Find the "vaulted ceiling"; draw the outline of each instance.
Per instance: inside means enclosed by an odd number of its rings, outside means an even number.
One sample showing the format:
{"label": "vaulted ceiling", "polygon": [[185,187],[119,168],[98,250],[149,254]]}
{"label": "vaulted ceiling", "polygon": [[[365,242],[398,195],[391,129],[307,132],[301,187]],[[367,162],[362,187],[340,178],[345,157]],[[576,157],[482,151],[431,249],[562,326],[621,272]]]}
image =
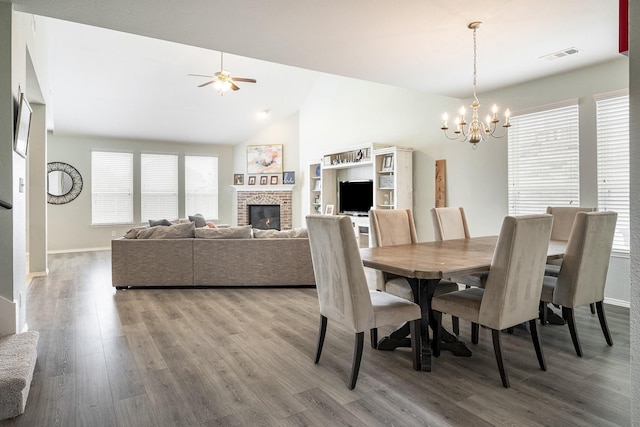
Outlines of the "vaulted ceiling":
{"label": "vaulted ceiling", "polygon": [[[392,85],[416,91],[458,97],[469,97],[472,87],[472,32],[466,27],[470,21],[484,21],[478,32],[478,90],[482,92],[618,58],[618,0],[502,1],[467,2],[440,0],[328,0],[321,2],[290,0],[238,0],[233,2],[214,0],[171,1],[165,0],[108,1],[66,0],[13,0],[16,10],[64,20],[46,22],[52,71],[52,98],[56,133],[103,133],[121,137],[233,144],[244,141],[268,123],[296,112],[321,72]],[[219,51],[225,52],[225,67],[235,76],[257,78],[258,84],[240,83],[241,90],[221,96],[214,91],[195,87],[204,80],[186,74],[212,74],[220,69]],[[578,53],[551,60],[543,57],[569,49],[576,49]],[[271,117],[261,122],[256,119],[256,112],[269,108]]]}

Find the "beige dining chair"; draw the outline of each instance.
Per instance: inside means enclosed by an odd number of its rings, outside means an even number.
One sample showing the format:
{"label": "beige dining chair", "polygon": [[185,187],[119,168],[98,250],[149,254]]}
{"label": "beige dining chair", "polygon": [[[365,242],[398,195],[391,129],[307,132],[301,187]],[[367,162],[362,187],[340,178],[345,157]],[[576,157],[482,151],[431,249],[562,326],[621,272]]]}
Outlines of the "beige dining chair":
{"label": "beige dining chair", "polygon": [[440,355],[440,347],[441,319],[442,313],[448,313],[491,329],[495,355],[503,386],[509,388],[509,381],[503,360],[500,338],[500,331],[510,328],[525,322],[529,323],[533,342],[540,368],[546,371],[546,365],[537,331],[536,322],[538,316],[539,296],[541,292],[553,216],[545,214],[514,217],[510,216],[505,217],[493,256],[485,288],[472,287],[463,290],[434,297],[431,303],[437,327],[434,351],[436,357]]}
{"label": "beige dining chair", "polygon": [[580,306],[595,303],[602,331],[608,345],[612,346],[613,342],[609,331],[603,306],[604,292],[618,213],[607,211],[602,212],[577,212],[565,251],[564,258],[557,277],[545,276],[542,291],[540,313],[546,313],[546,303],[553,303],[562,307],[562,315],[569,327],[570,333],[577,355],[583,357],[575,322],[574,309]]}
{"label": "beige dining chair", "polygon": [[420,330],[421,310],[418,305],[406,299],[368,288],[358,246],[350,219],[346,216],[326,215],[311,215],[306,217],[314,272],[320,309],[320,325],[314,364],[319,362],[325,337],[328,320],[339,323],[355,334],[355,344],[350,378],[348,384],[349,389],[353,389],[356,385],[363,349],[364,331],[369,330],[373,333],[378,327],[409,322],[410,326],[413,366],[416,371],[421,369],[420,355],[421,341]]}
{"label": "beige dining chair", "polygon": [[[411,209],[371,209],[369,213],[370,231],[369,236],[370,247],[388,246],[418,243],[413,214]],[[403,277],[375,270],[376,284],[374,288],[412,301],[416,300],[408,281]],[[458,291],[458,284],[449,281],[441,280],[436,289],[435,294]],[[452,321],[453,330],[456,335],[460,332],[458,319],[454,317]]]}
{"label": "beige dining chair", "polygon": [[[545,212],[554,216],[554,221],[551,234],[551,240],[568,241],[577,212],[592,212],[597,209],[594,207],[572,206],[548,206]],[[557,277],[562,263],[562,258],[548,261],[545,270],[545,275]],[[547,322],[547,311],[540,313],[540,320],[544,326]],[[590,303],[590,309],[592,314],[596,313],[595,305]]]}
{"label": "beige dining chair", "polygon": [[[468,227],[464,210],[462,207],[443,207],[441,208],[432,208],[431,212],[435,241],[471,238]],[[467,288],[471,286],[484,287],[487,277],[487,273],[478,273],[474,274],[447,278],[449,281],[465,285]],[[472,329],[471,333],[472,343],[477,344],[478,340],[479,328],[477,324],[472,324]],[[459,333],[454,324],[454,332],[458,335]]]}

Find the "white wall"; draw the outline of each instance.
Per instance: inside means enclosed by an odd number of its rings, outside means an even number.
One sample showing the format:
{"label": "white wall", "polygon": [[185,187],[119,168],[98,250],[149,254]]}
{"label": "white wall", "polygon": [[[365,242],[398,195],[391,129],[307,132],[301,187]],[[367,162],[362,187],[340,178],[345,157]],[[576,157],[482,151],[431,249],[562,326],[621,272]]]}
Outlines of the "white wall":
{"label": "white wall", "polygon": [[434,191],[435,159],[441,159],[443,140],[439,126],[439,118],[446,109],[452,110],[458,103],[457,99],[414,92],[390,86],[335,76],[325,75],[319,79],[300,110],[300,163],[303,174],[301,182],[304,186],[302,201],[303,216],[308,213],[307,163],[320,161],[323,153],[340,150],[350,146],[371,143],[414,147],[414,173],[413,182],[417,232],[421,240],[430,240],[433,236],[429,211],[434,205]]}
{"label": "white wall", "polygon": [[[14,13],[11,3],[1,3],[0,8],[0,97],[3,101],[0,105],[0,198],[14,205],[12,210],[0,209],[0,280],[0,336],[21,331],[26,328],[26,302],[24,297],[26,290],[26,267],[25,262],[26,240],[26,205],[27,161],[13,151],[14,127],[20,91],[30,96],[35,92],[29,85],[38,85],[38,80],[46,74],[43,70],[46,64],[44,52],[45,37],[38,33],[35,19],[30,15]],[[28,77],[28,62],[32,75]]]}
{"label": "white wall", "polygon": [[[109,248],[113,232],[120,238],[132,225],[114,226],[91,226],[91,151],[104,149],[109,150],[121,150],[134,153],[134,160],[139,158],[140,152],[167,153],[182,155],[210,155],[219,157],[219,215],[218,222],[228,223],[231,219],[231,206],[229,202],[231,195],[233,147],[224,145],[174,143],[89,137],[67,137],[48,134],[48,162],[58,161],[67,163],[75,167],[83,178],[83,188],[79,196],[70,203],[62,205],[47,205],[48,217],[48,245],[50,251],[61,251],[104,248]],[[134,220],[139,221],[140,205],[139,192],[134,197]],[[139,182],[139,162],[134,161],[134,182]],[[196,212],[179,212],[180,216],[192,215]],[[179,206],[184,206],[182,201]]]}

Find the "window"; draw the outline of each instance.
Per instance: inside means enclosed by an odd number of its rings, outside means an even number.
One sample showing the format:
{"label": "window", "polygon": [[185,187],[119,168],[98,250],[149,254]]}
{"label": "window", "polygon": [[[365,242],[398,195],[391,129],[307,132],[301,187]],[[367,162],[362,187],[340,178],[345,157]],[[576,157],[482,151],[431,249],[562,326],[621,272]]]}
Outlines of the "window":
{"label": "window", "polygon": [[629,95],[596,100],[597,144],[598,210],[611,210],[618,213],[616,229],[613,245],[613,249],[623,252],[630,252],[629,162]]}
{"label": "window", "polygon": [[141,156],[141,221],[164,219],[174,219],[178,218],[178,155],[156,154],[143,154]]}
{"label": "window", "polygon": [[91,182],[92,202],[92,224],[120,224],[133,222],[133,153],[103,152],[93,151],[92,156],[92,178]]}
{"label": "window", "polygon": [[511,119],[512,126],[509,131],[508,142],[508,189],[509,215],[515,215],[541,213],[545,212],[547,206],[579,206],[579,126],[577,101],[570,104],[524,115],[516,116]]}
{"label": "window", "polygon": [[207,219],[218,219],[218,157],[194,156],[185,156],[185,209],[187,215],[192,215],[196,213],[200,213]]}

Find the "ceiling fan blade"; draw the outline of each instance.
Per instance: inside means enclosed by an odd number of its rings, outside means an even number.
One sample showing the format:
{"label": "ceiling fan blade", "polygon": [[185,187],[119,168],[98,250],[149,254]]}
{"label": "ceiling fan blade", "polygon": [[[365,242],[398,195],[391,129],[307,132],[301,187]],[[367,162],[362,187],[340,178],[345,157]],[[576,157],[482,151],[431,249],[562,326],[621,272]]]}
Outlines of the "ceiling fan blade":
{"label": "ceiling fan blade", "polygon": [[200,85],[197,86],[199,87],[203,87],[208,85],[214,83],[215,80],[211,80],[211,81],[204,83]]}
{"label": "ceiling fan blade", "polygon": [[254,79],[246,78],[235,77],[232,77],[231,80],[241,82],[255,83],[258,82]]}
{"label": "ceiling fan blade", "polygon": [[193,76],[204,77],[213,78],[214,76],[209,75],[193,74],[188,74],[188,76]]}
{"label": "ceiling fan blade", "polygon": [[230,82],[231,85],[231,89],[235,91],[239,90],[240,88],[232,82]]}

